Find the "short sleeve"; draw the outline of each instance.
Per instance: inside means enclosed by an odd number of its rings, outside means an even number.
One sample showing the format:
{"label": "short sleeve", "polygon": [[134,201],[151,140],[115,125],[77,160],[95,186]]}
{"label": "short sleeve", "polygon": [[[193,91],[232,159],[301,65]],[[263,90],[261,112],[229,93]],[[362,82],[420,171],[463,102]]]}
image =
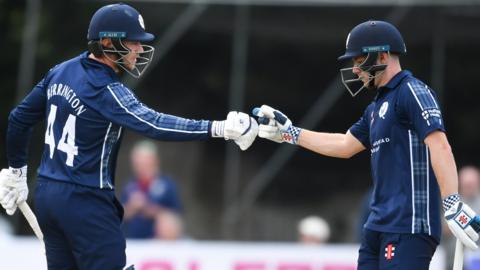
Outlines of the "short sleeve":
{"label": "short sleeve", "polygon": [[370,148],[370,138],[369,119],[369,115],[372,107],[372,103],[370,106],[368,106],[361,118],[355,123],[351,126],[349,130],[353,136],[361,142],[367,149]]}
{"label": "short sleeve", "polygon": [[402,88],[398,97],[398,109],[402,117],[407,119],[421,140],[422,141],[431,133],[438,130],[445,132],[445,129],[440,108],[437,101],[434,91],[420,81],[410,81],[406,83],[406,88]]}

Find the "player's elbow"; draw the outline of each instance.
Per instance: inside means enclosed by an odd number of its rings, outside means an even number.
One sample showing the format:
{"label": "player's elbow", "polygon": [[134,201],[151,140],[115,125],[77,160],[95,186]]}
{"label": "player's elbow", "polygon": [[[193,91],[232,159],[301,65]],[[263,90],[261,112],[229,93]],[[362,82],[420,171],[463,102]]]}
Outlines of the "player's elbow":
{"label": "player's elbow", "polygon": [[10,113],[8,119],[8,130],[11,131],[22,132],[28,130],[29,130],[33,127],[27,122],[29,121],[24,121],[24,120],[19,113],[17,108],[14,108]]}
{"label": "player's elbow", "polygon": [[356,153],[348,152],[346,153],[345,153],[340,157],[344,159],[349,159],[353,157],[355,154]]}
{"label": "player's elbow", "polygon": [[10,111],[8,118],[8,123],[11,124],[16,124],[14,123],[18,122],[16,115],[16,108],[14,108],[14,109]]}
{"label": "player's elbow", "polygon": [[446,137],[445,133],[438,131],[434,132],[428,136],[425,140],[425,142],[431,151],[437,152],[450,153],[452,152],[452,149]]}
{"label": "player's elbow", "polygon": [[355,155],[357,153],[353,151],[351,151],[348,149],[344,149],[343,151],[339,151],[337,157],[340,158],[345,159],[349,159]]}

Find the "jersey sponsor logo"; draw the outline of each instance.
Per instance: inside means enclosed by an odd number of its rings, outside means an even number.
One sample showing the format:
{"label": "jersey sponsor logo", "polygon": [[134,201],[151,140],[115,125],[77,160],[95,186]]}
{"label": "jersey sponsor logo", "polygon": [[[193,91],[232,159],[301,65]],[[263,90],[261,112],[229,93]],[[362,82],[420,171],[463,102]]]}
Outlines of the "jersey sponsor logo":
{"label": "jersey sponsor logo", "polygon": [[388,109],[389,105],[388,101],[385,101],[381,106],[378,114],[381,119],[385,119],[385,115]]}
{"label": "jersey sponsor logo", "polygon": [[382,144],[391,142],[389,137],[385,137],[377,140],[372,143],[371,154],[378,152]]}
{"label": "jersey sponsor logo", "polygon": [[386,260],[392,260],[395,255],[395,246],[392,244],[388,244],[386,248],[385,249],[385,256]]}
{"label": "jersey sponsor logo", "polygon": [[427,120],[432,117],[441,118],[441,111],[439,109],[433,108],[431,109],[427,109],[423,111],[422,112],[422,117],[426,120]]}

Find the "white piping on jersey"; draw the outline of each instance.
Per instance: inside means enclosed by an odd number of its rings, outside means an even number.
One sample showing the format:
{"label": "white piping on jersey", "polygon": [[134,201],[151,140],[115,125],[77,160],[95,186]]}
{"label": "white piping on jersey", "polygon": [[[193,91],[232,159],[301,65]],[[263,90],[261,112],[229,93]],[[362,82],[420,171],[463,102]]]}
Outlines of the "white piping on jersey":
{"label": "white piping on jersey", "polygon": [[[409,85],[410,91],[411,91],[419,106],[423,113],[424,110],[423,107],[418,98],[412,86],[411,86],[410,82],[407,82],[408,87]],[[430,123],[429,120],[426,119],[428,127],[429,125],[430,127]]]}
{"label": "white piping on jersey", "polygon": [[[437,109],[439,108],[438,103],[437,105],[436,101],[427,85],[425,85],[425,87],[427,90],[427,91],[432,99],[432,100],[434,104]],[[442,118],[439,119],[440,125],[442,122]]]}
{"label": "white piping on jersey", "polygon": [[427,217],[427,223],[429,235],[431,235],[430,217],[429,212],[430,214],[429,200],[430,202],[429,193],[429,180],[430,182],[429,175],[429,162],[430,164],[429,157],[429,150],[427,145],[425,146],[426,154],[426,172],[427,180],[426,178],[427,189],[426,187],[427,195]]}
{"label": "white piping on jersey", "polygon": [[413,95],[421,109],[423,112],[423,107],[418,98],[410,83],[408,82],[407,84],[409,87]]}
{"label": "white piping on jersey", "polygon": [[410,158],[411,176],[412,196],[412,234],[415,233],[415,226],[414,228],[415,222],[415,197],[414,182],[414,178],[413,151],[412,139],[411,130],[408,130],[409,136],[409,140]]}
{"label": "white piping on jersey", "polygon": [[117,142],[119,140],[122,132],[122,127],[120,126],[118,131]]}
{"label": "white piping on jersey", "polygon": [[435,99],[432,94],[430,90],[426,84],[425,87],[426,88],[428,93],[432,99],[433,102],[436,108],[440,108],[439,107],[436,102]]}
{"label": "white piping on jersey", "polygon": [[200,134],[204,133],[208,133],[208,130],[202,131],[192,131],[173,129],[160,127],[153,124],[141,118],[132,112],[130,111],[122,104],[114,93],[110,86],[109,84],[107,87],[114,98],[121,107],[129,114],[133,116],[140,121],[158,130],[169,131],[183,133],[197,134],[196,133]]}
{"label": "white piping on jersey", "polygon": [[112,122],[110,122],[105,136],[104,141],[102,148],[101,158],[100,165],[100,188],[104,187],[103,186],[103,160],[105,149],[105,147],[109,133],[110,130],[112,126]]}

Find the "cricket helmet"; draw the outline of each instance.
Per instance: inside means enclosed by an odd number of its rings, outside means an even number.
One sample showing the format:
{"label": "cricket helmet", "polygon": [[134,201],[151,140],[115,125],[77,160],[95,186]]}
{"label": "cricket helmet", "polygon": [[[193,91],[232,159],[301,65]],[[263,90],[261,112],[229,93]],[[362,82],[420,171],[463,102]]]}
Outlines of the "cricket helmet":
{"label": "cricket helmet", "polygon": [[154,35],[145,31],[145,27],[143,18],[137,10],[126,4],[120,3],[116,4],[107,5],[98,9],[92,17],[89,25],[87,37],[88,40],[98,40],[105,37],[114,38],[120,38],[132,41],[137,41],[146,42],[154,40]]}
{"label": "cricket helmet", "polygon": [[[91,19],[89,26],[87,35],[89,51],[98,57],[103,56],[107,57],[131,75],[136,78],[140,77],[146,69],[152,60],[154,47],[142,44],[143,52],[139,52],[135,63],[133,69],[128,68],[125,56],[130,53],[130,49],[122,41],[147,42],[154,40],[154,35],[145,31],[145,26],[143,18],[139,12],[134,8],[126,4],[120,3],[103,6],[97,10]],[[106,48],[101,45],[101,39],[111,38],[113,46]],[[117,56],[115,60],[108,54],[113,54]]]}
{"label": "cricket helmet", "polygon": [[362,56],[366,56],[365,60],[357,67],[369,73],[369,81],[365,84],[357,75],[353,73],[353,67],[349,68],[344,68],[340,70],[343,83],[352,96],[356,96],[359,92],[365,88],[374,88],[374,79],[386,69],[387,65],[383,64],[376,64],[380,52],[392,53],[401,55],[406,54],[406,47],[402,36],[396,27],[386,21],[369,20],[354,27],[347,36],[345,53],[337,59],[340,60],[347,60]]}
{"label": "cricket helmet", "polygon": [[384,21],[369,20],[354,27],[347,36],[346,45],[346,50],[344,54],[337,59],[340,60],[350,59],[359,56],[368,54],[370,52],[390,52],[398,54],[406,54],[406,47],[402,36],[396,27],[389,23]]}

